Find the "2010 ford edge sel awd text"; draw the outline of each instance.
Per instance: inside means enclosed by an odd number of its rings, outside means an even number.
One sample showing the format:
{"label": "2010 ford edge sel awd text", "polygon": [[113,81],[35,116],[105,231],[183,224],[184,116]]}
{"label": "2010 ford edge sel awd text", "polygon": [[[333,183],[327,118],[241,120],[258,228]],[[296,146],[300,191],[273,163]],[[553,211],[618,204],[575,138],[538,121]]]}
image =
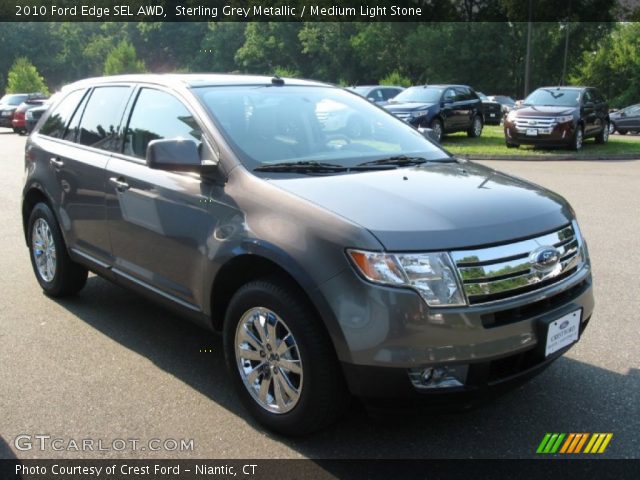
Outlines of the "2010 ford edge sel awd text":
{"label": "2010 ford edge sel awd text", "polygon": [[[271,429],[290,435],[303,434],[327,425],[341,415],[353,394],[373,404],[438,403],[467,405],[538,373],[578,341],[594,310],[588,251],[570,205],[561,197],[541,187],[485,167],[451,157],[409,125],[353,93],[321,83],[282,78],[214,75],[143,75],[89,79],[68,86],[37,125],[25,148],[26,179],[22,205],[25,235],[36,277],[45,293],[55,298],[80,291],[89,270],[168,305],[205,327],[222,332],[226,360],[239,395],[254,417]],[[325,127],[322,112],[335,105],[363,123],[358,135]]]}

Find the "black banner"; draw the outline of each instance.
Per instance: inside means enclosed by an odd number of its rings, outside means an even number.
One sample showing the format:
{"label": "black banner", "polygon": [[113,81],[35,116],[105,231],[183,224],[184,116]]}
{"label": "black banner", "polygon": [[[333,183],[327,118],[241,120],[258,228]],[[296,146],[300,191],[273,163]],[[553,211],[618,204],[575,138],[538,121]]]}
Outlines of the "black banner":
{"label": "black banner", "polygon": [[161,480],[243,479],[252,480],[275,479],[281,480],[324,479],[396,479],[400,480],[421,479],[432,480],[523,479],[571,479],[624,480],[637,478],[640,467],[640,460],[612,460],[602,459],[566,460],[544,458],[537,460],[300,460],[223,460],[219,459],[179,460],[0,460],[0,479],[5,480],[142,480],[146,479]]}
{"label": "black banner", "polygon": [[570,2],[559,2],[555,0],[270,0],[60,0],[53,2],[46,0],[5,0],[0,5],[0,22],[36,22],[51,21],[68,22],[73,21],[98,22],[115,21],[119,22],[138,21],[154,22],[293,21],[367,22],[372,21],[397,22],[481,21],[542,21],[601,22],[631,20],[640,20],[640,0],[574,0]]}

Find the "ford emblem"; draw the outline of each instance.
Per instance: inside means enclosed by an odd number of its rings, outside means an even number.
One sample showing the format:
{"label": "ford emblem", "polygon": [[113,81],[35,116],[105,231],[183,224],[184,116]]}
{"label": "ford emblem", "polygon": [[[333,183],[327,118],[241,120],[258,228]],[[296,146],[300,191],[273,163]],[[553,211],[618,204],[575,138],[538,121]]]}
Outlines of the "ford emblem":
{"label": "ford emblem", "polygon": [[558,263],[560,259],[560,252],[556,248],[549,246],[543,246],[531,252],[529,259],[533,268],[538,271],[547,272],[553,269]]}
{"label": "ford emblem", "polygon": [[566,320],[560,324],[559,327],[562,330],[566,328],[569,324],[569,322],[570,321]]}

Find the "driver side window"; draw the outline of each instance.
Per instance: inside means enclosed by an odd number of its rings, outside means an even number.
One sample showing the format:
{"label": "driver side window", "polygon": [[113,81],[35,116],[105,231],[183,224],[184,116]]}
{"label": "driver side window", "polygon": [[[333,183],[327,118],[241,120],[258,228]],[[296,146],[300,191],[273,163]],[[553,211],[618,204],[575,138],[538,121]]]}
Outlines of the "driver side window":
{"label": "driver side window", "polygon": [[166,92],[149,88],[142,88],[139,93],[128,123],[125,135],[124,148],[124,154],[140,158],[145,158],[148,144],[153,140],[169,138],[181,138],[195,141],[199,147],[202,141],[202,133],[197,123],[191,113],[177,98]]}

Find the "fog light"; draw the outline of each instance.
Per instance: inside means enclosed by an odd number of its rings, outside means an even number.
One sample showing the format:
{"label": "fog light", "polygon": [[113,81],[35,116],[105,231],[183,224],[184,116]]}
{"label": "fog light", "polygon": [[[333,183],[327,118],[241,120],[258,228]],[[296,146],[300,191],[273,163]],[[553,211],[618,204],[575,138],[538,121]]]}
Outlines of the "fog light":
{"label": "fog light", "polygon": [[443,366],[414,368],[409,370],[409,377],[414,387],[420,389],[446,388],[459,387],[464,386],[467,377],[468,365],[459,365],[455,366]]}

